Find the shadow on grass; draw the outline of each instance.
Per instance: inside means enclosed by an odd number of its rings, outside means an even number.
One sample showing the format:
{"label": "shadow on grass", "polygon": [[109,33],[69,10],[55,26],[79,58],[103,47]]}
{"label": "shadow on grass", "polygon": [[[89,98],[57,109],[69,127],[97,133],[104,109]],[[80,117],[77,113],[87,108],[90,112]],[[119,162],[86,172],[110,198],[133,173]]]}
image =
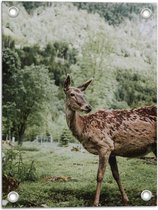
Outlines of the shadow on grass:
{"label": "shadow on grass", "polygon": [[[88,190],[88,187],[85,192],[85,190],[77,190],[75,191],[71,189],[54,190],[52,189],[50,193],[49,191],[49,198],[53,200],[54,202],[58,203],[58,207],[60,202],[67,202],[68,206],[66,207],[73,207],[78,206],[79,203],[83,205],[82,206],[86,207],[90,207],[93,206],[93,202],[95,193],[95,191]],[[109,189],[105,191],[102,191],[100,199],[100,203],[102,207],[105,206],[123,206],[121,196],[118,190],[114,191],[114,189]],[[129,199],[130,200],[128,206],[156,206],[156,193],[154,193],[155,196],[149,201],[143,201],[140,196],[141,192],[136,191],[132,190],[131,192],[127,192]],[[76,201],[76,203],[71,203],[71,200]],[[79,202],[77,201],[83,201],[81,202],[77,203]]]}
{"label": "shadow on grass", "polygon": [[[21,207],[26,207],[31,208],[42,207],[43,203],[47,205],[49,206],[47,207],[92,207],[95,193],[95,189],[91,189],[91,185],[89,189],[88,186],[86,189],[80,190],[75,190],[67,188],[63,189],[52,189],[52,188],[43,193],[47,194],[43,200],[42,202],[42,198],[38,197],[36,201],[35,197],[33,200],[23,199],[19,200],[19,202],[11,205],[10,207],[14,208]],[[119,191],[118,191],[113,188],[108,188],[110,189],[104,189],[101,194],[100,201],[100,203],[102,207],[107,206],[123,206],[121,199],[121,197]],[[141,199],[140,194],[138,191],[133,190],[127,193],[130,201],[128,206],[156,206],[156,196],[151,199],[150,201],[146,202]]]}

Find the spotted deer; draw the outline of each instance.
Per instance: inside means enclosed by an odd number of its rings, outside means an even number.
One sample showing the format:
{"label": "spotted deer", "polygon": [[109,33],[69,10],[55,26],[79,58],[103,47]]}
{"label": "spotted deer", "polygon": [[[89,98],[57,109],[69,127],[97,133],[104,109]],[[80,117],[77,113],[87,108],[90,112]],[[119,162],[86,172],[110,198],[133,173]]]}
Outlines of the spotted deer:
{"label": "spotted deer", "polygon": [[[79,141],[87,151],[91,153],[99,156],[99,165],[97,175],[97,184],[94,202],[93,206],[98,206],[100,197],[102,183],[106,167],[109,162],[113,176],[117,183],[122,197],[123,204],[126,205],[128,204],[128,197],[122,185],[119,174],[117,165],[116,156],[129,157],[134,157],[146,154],[151,151],[156,155],[156,120],[157,116],[156,111],[156,106],[150,106],[142,108],[133,109],[125,110],[113,110],[101,109],[93,113],[89,113],[92,109],[90,105],[85,101],[83,92],[88,87],[92,80],[89,80],[76,88],[70,86],[70,76],[68,75],[65,81],[64,86],[64,91],[66,96],[65,107],[66,118],[68,126],[72,133]],[[79,112],[84,112],[88,114],[82,115],[81,116]]]}

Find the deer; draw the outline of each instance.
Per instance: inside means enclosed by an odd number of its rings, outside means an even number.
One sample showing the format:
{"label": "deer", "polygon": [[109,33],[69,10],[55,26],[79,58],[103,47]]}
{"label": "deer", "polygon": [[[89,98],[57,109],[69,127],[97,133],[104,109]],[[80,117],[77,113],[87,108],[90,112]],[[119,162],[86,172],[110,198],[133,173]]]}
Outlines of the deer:
{"label": "deer", "polygon": [[93,114],[91,105],[85,100],[84,96],[84,92],[93,80],[91,79],[85,82],[77,87],[72,87],[70,77],[68,74],[64,82],[65,104],[65,112],[67,124],[72,133],[88,152],[99,156],[99,164],[97,174],[97,183],[94,201],[92,205],[96,207],[100,205],[99,203],[103,179],[107,165],[109,164],[112,172],[113,177],[118,185],[119,190],[121,194],[123,205],[128,205],[129,200],[120,179],[117,163],[116,156],[127,157],[135,157],[143,155],[143,156],[152,151],[156,157],[157,152],[156,143],[156,129],[157,109],[155,105],[150,106],[146,106],[142,108],[124,109],[100,109]]}

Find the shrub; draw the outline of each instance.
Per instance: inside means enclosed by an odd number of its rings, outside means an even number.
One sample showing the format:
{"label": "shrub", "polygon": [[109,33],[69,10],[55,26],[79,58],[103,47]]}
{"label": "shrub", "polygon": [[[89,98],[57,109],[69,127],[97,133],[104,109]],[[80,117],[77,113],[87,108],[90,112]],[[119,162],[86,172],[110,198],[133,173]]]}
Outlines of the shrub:
{"label": "shrub", "polygon": [[64,128],[62,133],[60,137],[60,146],[68,146],[68,143],[72,143],[75,142],[75,139],[72,135],[70,131],[66,128]]}
{"label": "shrub", "polygon": [[21,151],[16,151],[16,152],[12,149],[8,149],[5,154],[5,160],[3,166],[3,175],[11,176],[12,177],[16,178],[19,182],[26,181],[35,181],[37,178],[36,169],[35,165],[34,160],[29,163],[24,162],[23,159]]}

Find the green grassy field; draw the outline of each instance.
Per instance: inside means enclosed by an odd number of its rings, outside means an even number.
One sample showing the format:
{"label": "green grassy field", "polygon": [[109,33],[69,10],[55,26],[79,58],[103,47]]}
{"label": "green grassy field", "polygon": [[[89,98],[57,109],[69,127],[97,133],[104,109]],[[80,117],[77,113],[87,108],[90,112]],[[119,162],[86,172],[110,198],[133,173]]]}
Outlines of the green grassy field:
{"label": "green grassy field", "polygon": [[[15,204],[9,204],[10,207],[87,207],[92,205],[95,193],[96,183],[96,176],[98,164],[98,157],[91,154],[82,149],[79,151],[71,151],[73,145],[66,147],[60,147],[55,143],[45,143],[41,144],[25,143],[22,153],[25,161],[30,162],[35,159],[36,172],[39,178],[36,181],[32,182],[25,181],[20,183],[19,187],[16,191],[19,193],[20,197],[19,201]],[[154,205],[154,198],[147,202],[143,201],[140,196],[141,192],[146,189],[150,190],[155,196],[156,192],[156,161],[152,159],[130,159],[117,157],[121,179],[129,198],[129,206],[149,206]],[[122,206],[120,193],[116,184],[111,174],[110,168],[108,165],[106,172],[102,189],[100,202],[101,206]],[[46,178],[50,176],[69,176],[70,178],[65,181],[57,180],[59,181],[50,181]],[[30,147],[36,148],[37,151],[29,150]]]}

